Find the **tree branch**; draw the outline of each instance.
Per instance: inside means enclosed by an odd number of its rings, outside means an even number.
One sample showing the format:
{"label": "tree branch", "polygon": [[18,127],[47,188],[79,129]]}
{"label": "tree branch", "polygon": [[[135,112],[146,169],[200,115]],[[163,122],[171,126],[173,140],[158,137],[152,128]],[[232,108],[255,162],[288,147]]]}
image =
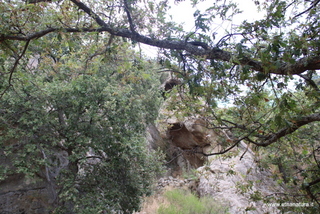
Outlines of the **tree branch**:
{"label": "tree branch", "polygon": [[[100,27],[95,29],[85,28],[77,29],[79,28],[51,28],[25,36],[0,35],[0,41],[7,40],[18,40],[25,41],[42,37],[49,33],[57,31],[70,32],[107,32],[112,35],[126,38],[148,45],[164,49],[179,50],[183,50],[195,56],[201,56],[207,59],[213,59],[227,62],[231,62],[236,65],[249,65],[254,70],[259,72],[266,73],[265,67],[261,62],[248,58],[243,58],[236,62],[232,61],[233,54],[231,52],[225,51],[217,47],[200,47],[189,42],[165,39],[163,40],[154,39],[140,34],[136,32],[132,20],[131,15],[126,6],[125,8],[129,21],[130,29],[122,28],[113,28],[103,20],[87,6],[79,0],[71,0],[78,8],[82,10],[95,20]],[[285,63],[283,62],[281,66],[272,70],[268,70],[269,73],[281,75],[293,75],[300,74],[308,70],[313,70],[320,69],[320,56],[312,56],[299,59],[295,63],[291,64]]]}
{"label": "tree branch", "polygon": [[300,128],[300,127],[313,122],[320,121],[320,113],[316,113],[305,117],[301,117],[300,119],[295,121],[292,126],[286,127],[282,129],[276,133],[269,135],[264,142],[260,143],[255,143],[257,142],[253,143],[258,146],[262,146],[265,147],[275,142],[279,139],[287,135],[292,133],[298,129]]}
{"label": "tree branch", "polygon": [[[248,138],[248,136],[252,134],[255,130],[252,131],[247,135],[239,139],[237,139],[235,143],[229,147],[219,152],[211,153],[208,154],[203,152],[199,152],[195,151],[195,153],[199,153],[203,155],[208,157],[209,156],[224,154],[226,153],[235,147],[243,140]],[[247,152],[248,148],[247,148],[245,152]],[[241,156],[241,158],[240,161],[242,158]]]}
{"label": "tree branch", "polygon": [[4,41],[5,40],[11,40],[26,41],[30,40],[37,39],[46,35],[53,32],[67,32],[72,33],[72,32],[76,33],[83,32],[101,32],[108,31],[104,28],[49,28],[44,30],[30,34],[25,36],[9,35],[0,34],[0,42]]}
{"label": "tree branch", "polygon": [[12,85],[11,83],[13,75],[14,72],[19,63],[20,60],[25,53],[29,45],[30,41],[31,40],[27,40],[23,50],[21,54],[17,57],[12,68],[11,69],[9,73],[10,73],[9,77],[8,84],[7,88],[0,94],[0,98],[2,98],[2,97],[5,93]]}
{"label": "tree branch", "polygon": [[299,74],[298,76],[299,76],[304,79],[308,84],[309,82],[309,85],[317,91],[320,92],[320,90],[317,85],[312,79],[313,78],[309,77],[306,75]]}
{"label": "tree branch", "polygon": [[[211,59],[220,60],[228,62],[232,59],[232,53],[227,51],[222,50],[216,47],[206,49],[202,49],[190,43],[187,43],[183,41],[161,40],[153,39],[149,37],[144,36],[135,32],[133,28],[133,23],[129,23],[131,30],[125,29],[113,29],[106,23],[96,14],[89,8],[84,4],[78,0],[71,0],[71,1],[90,16],[102,27],[108,32],[113,35],[118,36],[125,37],[148,45],[167,49],[184,50],[192,54],[199,56],[205,56],[206,59]],[[283,63],[283,65],[276,69],[268,72],[270,73],[283,75],[294,74],[300,74],[307,70],[320,69],[320,56],[316,56],[312,57],[303,58],[299,60],[294,64]],[[244,58],[240,60],[240,65],[247,65],[251,66],[253,70],[265,73],[262,63],[249,58]],[[131,17],[129,12],[128,18]]]}
{"label": "tree branch", "polygon": [[52,2],[52,0],[26,0],[26,3],[34,4],[42,2]]}
{"label": "tree branch", "polygon": [[305,185],[304,188],[306,191],[309,197],[313,199],[315,202],[316,200],[316,202],[320,207],[320,203],[316,197],[312,192],[311,190],[311,186],[315,185],[316,184],[320,183],[320,178],[316,178],[318,179],[314,180],[311,182]]}
{"label": "tree branch", "polygon": [[320,0],[314,0],[314,2],[312,2],[312,4],[309,8],[302,12],[293,17],[293,19],[294,19],[304,14],[309,11],[313,8],[317,6],[316,5],[320,2]]}
{"label": "tree branch", "polygon": [[48,28],[48,29],[31,34],[30,34],[26,36],[18,36],[8,35],[0,34],[0,42],[4,41],[5,40],[13,40],[26,41],[39,38],[46,35],[47,34],[52,32],[57,31],[57,28]]}
{"label": "tree branch", "polygon": [[130,28],[130,30],[134,33],[136,33],[135,26],[132,19],[131,13],[129,7],[128,1],[126,0],[124,0],[124,9],[127,15],[128,20]]}

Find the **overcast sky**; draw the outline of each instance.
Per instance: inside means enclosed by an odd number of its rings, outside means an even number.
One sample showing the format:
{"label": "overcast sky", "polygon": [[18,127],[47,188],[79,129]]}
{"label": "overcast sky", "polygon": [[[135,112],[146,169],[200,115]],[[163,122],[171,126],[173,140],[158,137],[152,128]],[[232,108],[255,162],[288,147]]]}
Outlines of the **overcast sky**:
{"label": "overcast sky", "polygon": [[[212,35],[212,33],[218,33],[217,38],[218,39],[224,35],[225,35],[226,30],[230,30],[232,26],[239,25],[245,20],[252,21],[264,18],[263,17],[263,14],[258,12],[254,3],[253,0],[234,0],[234,2],[237,2],[239,9],[244,12],[238,15],[230,22],[225,21],[220,23],[216,22],[213,22],[210,27],[210,31],[209,34]],[[190,0],[186,0],[178,4],[172,3],[175,1],[171,0],[171,8],[168,13],[172,16],[172,21],[183,24],[184,30],[189,32],[195,29],[193,13],[198,9],[203,11],[213,5],[213,0],[209,0],[201,3],[196,8],[192,8]],[[157,48],[152,47],[144,45],[140,45],[146,55],[157,57]]]}
{"label": "overcast sky", "polygon": [[[185,23],[186,29],[184,30],[191,30],[194,25],[194,21],[193,16],[194,11],[198,9],[202,11],[214,5],[210,2],[215,2],[212,0],[208,0],[204,2],[202,2],[196,7],[198,8],[192,8],[191,4],[189,0],[187,0],[177,4],[172,3],[171,8],[172,9],[168,12],[172,15],[174,21],[180,23]],[[234,0],[238,5],[238,7],[243,13],[236,16],[234,20],[233,21],[234,24],[239,24],[244,20],[252,21],[255,20],[263,18],[263,14],[259,13],[258,12],[254,3],[253,0]],[[229,23],[225,23],[223,24],[227,24]],[[190,29],[187,28],[190,27]]]}

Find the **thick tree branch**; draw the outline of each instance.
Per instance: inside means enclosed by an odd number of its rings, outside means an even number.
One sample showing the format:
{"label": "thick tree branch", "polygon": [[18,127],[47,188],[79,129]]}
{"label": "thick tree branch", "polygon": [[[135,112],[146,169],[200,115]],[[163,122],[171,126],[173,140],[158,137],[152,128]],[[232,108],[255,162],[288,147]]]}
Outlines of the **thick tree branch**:
{"label": "thick tree branch", "polygon": [[37,32],[24,36],[12,35],[8,35],[0,34],[0,42],[6,40],[10,40],[27,41],[35,39],[37,39],[46,35],[53,32],[76,32],[74,33],[81,32],[102,32],[107,30],[103,28],[80,28],[49,28],[38,32]]}
{"label": "thick tree branch", "polygon": [[264,142],[258,143],[253,143],[259,146],[267,146],[275,142],[281,138],[287,135],[292,133],[298,129],[300,128],[300,127],[313,122],[320,121],[320,113],[316,113],[311,115],[303,117],[302,117],[298,120],[294,121],[293,125],[288,127],[286,127],[275,133],[268,136],[267,137]]}
{"label": "thick tree branch", "polygon": [[35,4],[41,2],[52,2],[52,0],[26,0],[26,3],[30,3],[31,5],[31,3]]}
{"label": "thick tree branch", "polygon": [[[95,29],[85,28],[78,29],[76,28],[50,28],[25,36],[0,35],[0,41],[7,40],[19,40],[26,41],[39,38],[49,33],[58,31],[71,32],[107,32],[112,35],[131,39],[131,40],[159,48],[177,50],[183,50],[193,55],[215,60],[228,62],[232,61],[232,53],[216,47],[203,47],[195,45],[191,42],[164,39],[164,40],[153,39],[135,32],[133,20],[132,21],[130,12],[127,7],[125,8],[129,19],[130,29],[120,28],[114,28],[101,19],[101,18],[88,7],[79,0],[71,0],[78,8],[82,10],[95,20],[100,27]],[[294,64],[282,63],[282,65],[275,69],[266,71],[265,67],[261,62],[248,58],[244,58],[231,63],[243,65],[249,65],[253,70],[264,73],[268,72],[270,73],[282,75],[291,75],[300,74],[308,70],[313,70],[320,69],[320,56],[316,56],[306,57],[296,61]]]}
{"label": "thick tree branch", "polygon": [[[78,0],[71,0],[71,1],[90,16],[102,27],[106,29],[112,35],[124,37],[149,45],[161,48],[169,49],[184,50],[194,55],[203,56],[208,59],[212,59],[225,61],[229,62],[232,57],[232,53],[215,47],[213,48],[203,49],[199,48],[191,43],[187,43],[183,41],[161,40],[153,39],[139,34],[134,31],[126,29],[113,29],[106,23],[96,14],[89,8],[84,4]],[[315,56],[299,59],[295,64],[291,64],[283,63],[283,65],[276,69],[269,71],[270,73],[283,75],[294,74],[300,74],[307,70],[316,69],[320,69],[320,56]],[[265,71],[261,63],[257,61],[248,58],[240,59],[240,64],[245,65],[251,66],[253,70],[261,72],[265,72]],[[133,28],[133,23],[130,23],[130,28]],[[130,12],[129,15],[130,18]]]}

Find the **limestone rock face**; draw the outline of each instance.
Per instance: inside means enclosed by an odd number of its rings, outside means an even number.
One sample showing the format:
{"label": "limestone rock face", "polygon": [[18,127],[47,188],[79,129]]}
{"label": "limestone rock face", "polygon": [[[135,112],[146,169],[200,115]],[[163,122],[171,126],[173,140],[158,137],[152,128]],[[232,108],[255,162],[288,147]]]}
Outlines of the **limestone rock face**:
{"label": "limestone rock face", "polygon": [[226,144],[220,139],[225,139],[224,133],[219,132],[215,130],[208,128],[208,124],[204,120],[197,118],[190,118],[182,122],[179,122],[173,119],[169,120],[167,132],[166,137],[170,145],[171,154],[172,158],[176,157],[176,161],[175,161],[178,166],[175,171],[181,171],[184,167],[185,169],[196,168],[201,167],[208,159],[201,153],[207,153],[207,151],[217,151],[222,148]]}
{"label": "limestone rock face", "polygon": [[210,142],[208,136],[207,130],[204,129],[205,125],[203,121],[201,120],[195,120],[193,121],[188,121],[184,123],[177,123],[171,124],[171,126],[168,131],[168,135],[174,145],[182,149],[192,149],[196,147],[200,147],[202,148],[208,145],[210,145]]}
{"label": "limestone rock face", "polygon": [[177,177],[192,168],[196,170],[198,180],[192,190],[196,191],[199,196],[211,196],[222,203],[229,208],[229,213],[250,213],[254,214],[271,213],[278,213],[277,209],[273,207],[269,207],[259,199],[264,199],[268,196],[276,192],[283,192],[283,190],[272,178],[271,172],[259,168],[254,152],[249,149],[245,143],[241,142],[233,149],[224,155],[215,155],[207,157],[202,154],[208,154],[218,152],[232,145],[236,142],[231,133],[210,129],[204,120],[195,118],[180,122],[171,120],[167,130],[167,139],[176,165],[172,171],[172,176]]}
{"label": "limestone rock face", "polygon": [[[200,196],[209,195],[217,199],[224,201],[229,208],[229,213],[250,213],[254,214],[273,213],[279,213],[276,208],[269,207],[261,201],[254,202],[255,195],[258,198],[266,198],[276,192],[283,192],[283,189],[272,179],[272,175],[269,171],[260,169],[256,162],[253,152],[249,150],[243,155],[246,150],[239,148],[235,151],[239,154],[228,157],[224,157],[216,156],[208,158],[208,164],[197,169],[199,180],[197,191]],[[245,210],[251,210],[248,212]]]}
{"label": "limestone rock face", "polygon": [[54,198],[48,184],[42,181],[38,181],[35,183],[29,183],[23,175],[18,174],[9,177],[11,178],[0,183],[0,213],[7,214],[44,214],[48,213],[51,206],[50,201],[53,202]]}
{"label": "limestone rock face", "polygon": [[[67,155],[65,152],[55,151],[54,158],[59,164],[55,162],[54,167],[46,167],[39,171],[36,177],[30,178],[21,173],[9,174],[5,179],[0,182],[0,214],[48,214],[57,203],[57,195],[59,190],[54,179],[59,173],[61,169],[67,167],[68,163]],[[0,164],[12,167],[12,159],[4,154],[3,151],[0,151]]]}
{"label": "limestone rock face", "polygon": [[166,143],[158,129],[155,125],[156,124],[150,123],[146,128],[146,136],[148,144],[147,144],[149,149],[157,150],[158,149],[165,150],[166,144]]}

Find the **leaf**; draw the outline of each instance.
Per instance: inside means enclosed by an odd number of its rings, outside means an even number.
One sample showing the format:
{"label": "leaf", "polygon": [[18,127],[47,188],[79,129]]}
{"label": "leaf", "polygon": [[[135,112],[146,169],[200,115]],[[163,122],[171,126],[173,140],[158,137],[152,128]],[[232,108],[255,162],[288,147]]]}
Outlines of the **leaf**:
{"label": "leaf", "polygon": [[260,73],[257,73],[256,77],[258,81],[263,81],[269,76],[263,73],[259,72]]}
{"label": "leaf", "polygon": [[148,5],[151,12],[153,13],[154,11],[154,2],[150,1],[148,1]]}

